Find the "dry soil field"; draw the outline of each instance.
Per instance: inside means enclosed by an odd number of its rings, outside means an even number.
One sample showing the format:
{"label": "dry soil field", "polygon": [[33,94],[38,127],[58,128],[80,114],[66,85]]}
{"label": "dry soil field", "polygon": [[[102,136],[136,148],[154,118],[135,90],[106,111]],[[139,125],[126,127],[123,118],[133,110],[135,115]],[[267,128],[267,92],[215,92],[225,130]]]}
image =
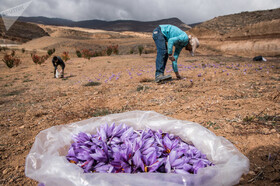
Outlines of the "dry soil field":
{"label": "dry soil field", "polygon": [[[173,80],[159,85],[154,82],[155,62],[156,54],[142,54],[103,56],[89,59],[77,58],[74,54],[70,53],[71,60],[66,62],[65,79],[53,79],[53,67],[50,59],[40,66],[33,63],[28,51],[22,54],[20,50],[16,52],[23,64],[9,70],[2,61],[0,64],[0,114],[1,120],[0,127],[1,131],[0,140],[0,185],[36,185],[36,182],[26,177],[24,173],[25,159],[34,141],[35,137],[40,131],[56,125],[62,125],[98,116],[135,110],[152,110],[170,117],[196,122],[207,128],[219,136],[223,136],[234,144],[250,161],[250,172],[241,178],[240,185],[279,185],[280,179],[280,83],[280,58],[268,58],[268,62],[253,62],[251,58],[246,58],[230,56],[210,55],[198,50],[199,54],[195,57],[191,57],[186,51],[182,52],[178,64],[183,80],[174,79],[170,61],[167,66],[166,73],[173,75]],[[5,53],[0,52],[0,60]]]}

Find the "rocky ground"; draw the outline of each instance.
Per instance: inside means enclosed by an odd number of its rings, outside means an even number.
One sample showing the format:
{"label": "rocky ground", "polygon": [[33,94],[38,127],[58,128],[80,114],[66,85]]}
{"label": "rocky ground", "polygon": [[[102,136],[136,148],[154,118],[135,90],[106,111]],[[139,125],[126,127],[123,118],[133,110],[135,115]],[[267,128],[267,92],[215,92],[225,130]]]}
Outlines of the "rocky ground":
{"label": "rocky ground", "polygon": [[[155,54],[145,54],[141,56],[137,54],[95,57],[89,60],[70,55],[71,59],[66,64],[65,79],[53,79],[53,68],[50,59],[40,66],[33,63],[28,52],[21,54],[16,51],[23,63],[19,66],[9,70],[2,61],[0,65],[1,72],[0,77],[0,114],[1,120],[0,127],[1,131],[0,140],[0,185],[36,185],[37,182],[26,177],[24,173],[25,159],[38,133],[43,130],[53,126],[66,124],[94,117],[134,110],[153,110],[164,115],[178,119],[196,122],[207,128],[219,136],[223,136],[234,144],[250,161],[250,172],[242,177],[239,185],[279,185],[280,181],[280,132],[280,77],[279,72],[280,67],[279,58],[268,58],[268,62],[253,62],[251,58],[214,55],[199,55],[191,58],[186,52],[182,53],[178,63],[183,80],[174,79],[163,84],[154,83]],[[166,73],[174,76],[169,61]],[[0,58],[4,57],[2,51]]]}

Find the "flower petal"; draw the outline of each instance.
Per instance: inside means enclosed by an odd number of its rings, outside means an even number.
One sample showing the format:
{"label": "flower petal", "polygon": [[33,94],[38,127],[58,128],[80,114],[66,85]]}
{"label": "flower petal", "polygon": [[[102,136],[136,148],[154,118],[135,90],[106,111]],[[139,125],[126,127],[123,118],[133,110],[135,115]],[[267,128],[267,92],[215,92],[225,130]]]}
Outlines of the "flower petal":
{"label": "flower petal", "polygon": [[171,165],[172,167],[181,168],[183,167],[184,163],[185,163],[183,159],[177,159],[174,161],[173,162]]}
{"label": "flower petal", "polygon": [[140,150],[137,150],[134,155],[132,159],[133,159],[133,162],[134,164],[137,168],[140,167],[144,173],[144,164],[141,157],[142,156]]}

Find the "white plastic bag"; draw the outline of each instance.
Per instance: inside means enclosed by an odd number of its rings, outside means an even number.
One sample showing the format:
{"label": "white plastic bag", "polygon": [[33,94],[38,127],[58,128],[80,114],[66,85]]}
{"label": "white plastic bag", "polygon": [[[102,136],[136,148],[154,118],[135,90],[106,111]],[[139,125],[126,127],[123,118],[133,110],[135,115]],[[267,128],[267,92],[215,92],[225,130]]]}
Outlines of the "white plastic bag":
{"label": "white plastic bag", "polygon": [[57,69],[56,72],[55,77],[58,78],[60,77],[61,73],[62,72]]}
{"label": "white plastic bag", "polygon": [[[238,183],[241,176],[249,171],[249,160],[233,146],[234,145],[224,138],[217,136],[207,129],[196,123],[174,119],[162,115],[152,111],[132,111],[124,113],[108,115],[103,117],[98,117],[66,125],[55,126],[40,132],[37,136],[29,154],[26,159],[25,172],[26,176],[45,184],[46,186],[63,185],[71,186],[72,185],[104,186],[111,185],[155,185],[216,185],[233,185]],[[172,133],[181,137],[186,142],[193,145],[207,155],[207,158],[216,165],[200,169],[197,174],[191,175],[187,175],[160,173],[141,173],[135,174],[117,173],[113,174],[107,173],[83,173],[83,170],[75,164],[69,163],[66,157],[69,147],[73,143],[72,136],[80,132],[84,132],[93,134],[100,125],[108,124],[112,124],[114,121],[116,125],[123,123],[136,129],[142,129],[149,128],[153,130],[161,129],[164,132]]]}

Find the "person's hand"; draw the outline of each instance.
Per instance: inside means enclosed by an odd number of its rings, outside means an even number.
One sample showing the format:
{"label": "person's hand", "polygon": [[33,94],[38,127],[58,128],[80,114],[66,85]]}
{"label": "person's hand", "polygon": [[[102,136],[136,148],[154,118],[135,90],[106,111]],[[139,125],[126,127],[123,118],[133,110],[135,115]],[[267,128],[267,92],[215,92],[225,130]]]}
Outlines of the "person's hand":
{"label": "person's hand", "polygon": [[182,78],[179,73],[180,72],[175,72],[177,79],[182,79]]}
{"label": "person's hand", "polygon": [[175,59],[172,55],[169,55],[169,60],[173,61],[171,62],[175,61]]}

